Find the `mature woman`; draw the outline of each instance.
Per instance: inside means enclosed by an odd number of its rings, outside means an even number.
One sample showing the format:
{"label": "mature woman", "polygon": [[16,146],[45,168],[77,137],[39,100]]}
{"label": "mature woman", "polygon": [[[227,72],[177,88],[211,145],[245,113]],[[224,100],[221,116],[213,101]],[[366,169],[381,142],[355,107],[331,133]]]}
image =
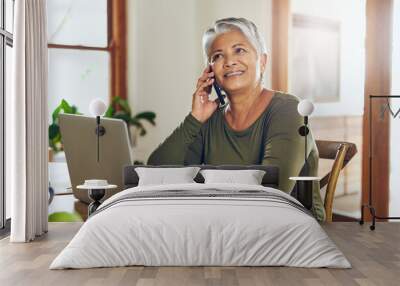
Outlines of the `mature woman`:
{"label": "mature woman", "polygon": [[[278,166],[280,171],[279,189],[290,194],[295,184],[288,177],[299,175],[304,167],[304,140],[298,133],[298,129],[302,124],[302,117],[297,113],[298,97],[263,88],[262,79],[266,68],[267,58],[265,45],[254,23],[242,18],[227,18],[216,21],[213,27],[206,31],[203,36],[203,49],[208,64],[198,80],[192,103],[192,109],[183,122],[150,156],[148,163],[153,165],[174,164],[213,164],[241,164],[246,165],[257,164]],[[318,151],[311,133],[308,144],[308,168],[311,175],[316,175],[318,166]],[[229,104],[224,108],[218,108],[218,100],[210,100],[209,97],[214,80],[225,91]],[[325,215],[317,182],[313,189],[313,212],[318,220],[324,220]]]}

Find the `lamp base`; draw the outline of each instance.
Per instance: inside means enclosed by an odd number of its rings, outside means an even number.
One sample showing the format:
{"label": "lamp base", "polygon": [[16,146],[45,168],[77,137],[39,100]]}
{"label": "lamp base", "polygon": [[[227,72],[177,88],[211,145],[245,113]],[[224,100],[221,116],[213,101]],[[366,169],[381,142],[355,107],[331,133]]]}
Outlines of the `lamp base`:
{"label": "lamp base", "polygon": [[313,183],[314,181],[318,181],[322,178],[319,177],[304,176],[300,177],[290,177],[289,179],[297,182],[296,183],[294,190],[293,188],[292,196],[302,203],[304,207],[310,210],[312,209],[313,201]]}
{"label": "lamp base", "polygon": [[90,198],[94,201],[90,203],[88,209],[88,216],[90,217],[97,209],[101,204],[100,200],[104,197],[105,193],[105,189],[89,189],[88,193]]}
{"label": "lamp base", "polygon": [[313,181],[311,180],[301,180],[297,181],[297,198],[304,206],[306,208],[311,211],[313,200],[312,195],[312,191]]}

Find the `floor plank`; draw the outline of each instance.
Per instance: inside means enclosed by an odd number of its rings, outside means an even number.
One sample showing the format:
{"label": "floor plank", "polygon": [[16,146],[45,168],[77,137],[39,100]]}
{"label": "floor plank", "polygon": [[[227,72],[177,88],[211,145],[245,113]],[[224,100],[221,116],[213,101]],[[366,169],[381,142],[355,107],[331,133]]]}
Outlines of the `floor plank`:
{"label": "floor plank", "polygon": [[50,223],[48,233],[31,243],[9,243],[8,237],[0,241],[0,285],[4,286],[11,285],[123,285],[149,286],[176,286],[185,285],[204,286],[227,285],[231,286],[297,285],[377,285],[398,285],[398,274],[400,270],[400,223],[393,222],[387,223],[378,223],[376,231],[370,231],[368,225],[361,226],[353,222],[338,222],[322,225],[330,237],[344,253],[352,264],[353,269],[317,269],[278,267],[145,267],[141,266],[76,270],[64,270],[50,271],[48,267],[57,254],[64,248],[81,226],[81,223]]}

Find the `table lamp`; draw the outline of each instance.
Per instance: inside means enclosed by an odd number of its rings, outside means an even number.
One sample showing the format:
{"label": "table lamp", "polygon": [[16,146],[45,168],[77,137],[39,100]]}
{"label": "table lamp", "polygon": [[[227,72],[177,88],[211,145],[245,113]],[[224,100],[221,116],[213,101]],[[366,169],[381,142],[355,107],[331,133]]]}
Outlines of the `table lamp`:
{"label": "table lamp", "polygon": [[100,151],[99,141],[99,137],[104,135],[105,133],[105,129],[104,127],[100,125],[100,116],[104,114],[107,108],[105,103],[100,99],[99,100],[98,98],[91,101],[89,106],[89,110],[92,115],[96,117],[96,127],[95,132],[97,136],[97,162],[99,162],[99,155]]}
{"label": "table lamp", "polygon": [[303,99],[305,100],[300,101],[298,105],[298,112],[300,115],[304,117],[304,125],[300,127],[298,131],[300,135],[304,137],[305,139],[305,148],[304,152],[305,166],[305,173],[307,177],[309,174],[308,170],[307,153],[307,135],[309,134],[308,121],[308,116],[311,115],[314,110],[314,106],[312,102],[307,99]]}

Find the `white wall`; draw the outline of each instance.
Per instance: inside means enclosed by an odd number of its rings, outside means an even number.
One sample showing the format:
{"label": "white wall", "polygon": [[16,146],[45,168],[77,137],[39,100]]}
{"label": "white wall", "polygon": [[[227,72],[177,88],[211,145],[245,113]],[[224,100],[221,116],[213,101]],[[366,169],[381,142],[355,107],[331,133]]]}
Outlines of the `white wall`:
{"label": "white wall", "polygon": [[365,55],[364,43],[365,31],[365,0],[356,1],[340,0],[291,0],[291,7],[292,13],[296,13],[319,17],[341,21],[340,44],[340,101],[333,103],[316,103],[316,108],[313,116],[339,116],[362,115],[364,103],[364,85]]}
{"label": "white wall", "polygon": [[[202,56],[201,41],[202,33],[217,19],[224,17],[245,17],[255,22],[264,36],[269,47],[270,38],[271,0],[228,1],[218,0],[167,0],[134,0],[128,2],[128,62],[128,76],[129,80],[128,89],[128,97],[134,112],[151,110],[157,113],[157,127],[150,127],[146,136],[139,139],[137,148],[133,151],[135,159],[146,161],[151,152],[173,131],[190,111],[192,96],[196,82],[204,67],[204,61]],[[264,81],[269,85],[270,80],[268,72]]]}

